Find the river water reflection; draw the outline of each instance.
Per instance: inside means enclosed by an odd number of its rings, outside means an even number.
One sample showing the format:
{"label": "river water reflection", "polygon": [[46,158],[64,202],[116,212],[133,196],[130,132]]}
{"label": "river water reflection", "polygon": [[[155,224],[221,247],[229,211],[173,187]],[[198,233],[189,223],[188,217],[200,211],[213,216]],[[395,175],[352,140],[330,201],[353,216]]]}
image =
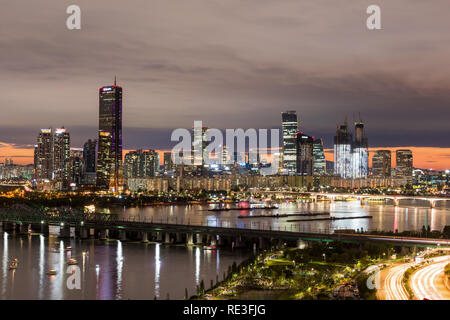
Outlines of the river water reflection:
{"label": "river water reflection", "polygon": [[[131,219],[145,221],[228,227],[301,231],[324,232],[340,229],[354,229],[391,231],[396,229],[400,232],[406,230],[421,230],[423,225],[429,226],[433,230],[438,230],[442,231],[445,225],[450,225],[450,202],[438,202],[435,208],[430,208],[428,202],[417,200],[402,200],[402,205],[396,207],[389,203],[372,203],[356,201],[339,201],[331,202],[327,201],[312,203],[285,202],[280,204],[279,209],[271,210],[255,210],[251,211],[235,210],[216,212],[207,210],[218,205],[196,205],[164,206],[137,208],[128,208],[117,211],[122,219]],[[333,218],[345,217],[372,216],[372,220],[367,218],[338,220],[305,221],[308,217],[295,216],[279,218],[271,218],[263,217],[242,219],[237,216],[281,214],[323,213],[329,213]],[[314,216],[313,218],[325,218],[328,216]],[[303,220],[291,222],[287,220]]]}
{"label": "river water reflection", "polygon": [[[160,299],[183,299],[186,287],[189,295],[194,295],[196,286],[203,280],[207,288],[210,284],[210,280],[222,279],[224,273],[233,262],[239,263],[248,256],[248,252],[221,249],[216,251],[204,250],[200,247],[172,246],[160,244],[144,244],[113,240],[105,242],[94,240],[61,240],[54,236],[46,237],[39,235],[22,236],[0,232],[0,299],[152,299],[156,297]],[[342,229],[387,230],[420,230],[423,225],[429,225],[432,230],[442,230],[445,225],[450,225],[450,209],[444,202],[438,203],[436,208],[430,209],[426,202],[414,201],[405,201],[398,208],[388,203],[376,204],[362,204],[358,201],[337,202],[298,203],[294,202],[281,204],[279,209],[273,210],[235,211],[213,212],[210,205],[183,205],[117,209],[121,218],[159,222],[202,224],[232,227],[311,231]],[[242,219],[240,215],[321,213],[329,212],[331,216],[338,217],[364,216],[371,215],[372,219],[363,218],[346,220],[298,221],[290,223],[286,220],[306,220],[301,216],[278,218],[269,218],[265,217]],[[81,277],[80,281],[81,289],[70,290],[67,285],[67,280],[73,267],[67,265],[69,257],[77,259]],[[9,270],[9,263],[15,258],[19,258],[19,267],[15,270]],[[52,277],[46,273],[52,268],[58,273]],[[69,246],[73,247],[71,251],[64,250]]]}
{"label": "river water reflection", "polygon": [[[158,244],[127,243],[116,240],[105,242],[93,240],[61,240],[54,236],[44,237],[40,235],[20,236],[2,232],[0,244],[1,269],[0,278],[0,299],[151,299],[155,298],[164,299],[183,299],[187,287],[189,296],[195,294],[196,287],[203,280],[206,288],[210,287],[210,280],[216,281],[216,276],[222,281],[223,274],[233,262],[239,263],[249,255],[241,251],[213,250],[204,250],[199,247],[169,246]],[[69,258],[76,258],[80,272],[80,289],[69,289],[67,282],[71,271],[74,267],[67,264]],[[9,262],[15,258],[19,258],[19,267],[15,270],[9,270]],[[57,275],[51,276],[46,273],[51,269],[57,270]],[[73,247],[71,251],[64,250],[69,246]]]}

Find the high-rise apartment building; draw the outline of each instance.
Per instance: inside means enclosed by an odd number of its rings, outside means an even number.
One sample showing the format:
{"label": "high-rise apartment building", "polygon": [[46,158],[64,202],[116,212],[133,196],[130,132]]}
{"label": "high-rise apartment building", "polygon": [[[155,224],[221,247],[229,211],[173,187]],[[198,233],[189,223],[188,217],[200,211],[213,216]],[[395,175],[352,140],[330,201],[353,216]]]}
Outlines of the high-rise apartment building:
{"label": "high-rise apartment building", "polygon": [[157,153],[153,150],[140,150],[132,151],[128,152],[125,156],[124,170],[124,174],[126,179],[137,178],[147,178],[155,176],[155,163],[157,159]]}
{"label": "high-rise apartment building", "polygon": [[38,135],[37,140],[37,144],[35,147],[35,179],[39,181],[42,180],[51,180],[53,177],[53,160],[54,162],[53,153],[53,134],[52,129],[41,129]]}

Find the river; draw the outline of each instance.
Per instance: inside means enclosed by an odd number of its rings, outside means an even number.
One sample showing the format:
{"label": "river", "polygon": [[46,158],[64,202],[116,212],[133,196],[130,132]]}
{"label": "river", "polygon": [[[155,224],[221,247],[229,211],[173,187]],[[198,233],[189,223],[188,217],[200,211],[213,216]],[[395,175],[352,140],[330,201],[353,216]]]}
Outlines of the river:
{"label": "river", "polygon": [[[21,236],[12,233],[0,232],[0,299],[154,299],[183,299],[186,287],[189,295],[195,294],[196,287],[203,280],[206,288],[210,287],[210,281],[222,280],[224,273],[233,262],[241,263],[250,253],[234,249],[204,250],[199,247],[188,247],[181,245],[147,244],[132,242],[67,239],[62,240],[54,236],[47,237],[37,234]],[[389,203],[367,203],[363,204],[358,201],[343,201],[310,203],[284,202],[276,210],[260,210],[246,211],[242,210],[217,212],[207,211],[215,205],[178,205],[115,209],[120,218],[162,222],[198,224],[227,227],[254,228],[309,231],[330,231],[338,229],[391,230],[421,230],[423,225],[429,225],[432,230],[442,230],[445,225],[450,225],[450,208],[443,202],[437,204],[436,208],[430,209],[426,202],[409,200],[396,207]],[[304,216],[280,218],[259,217],[242,219],[239,215],[262,215],[271,213],[276,214],[328,213],[334,217],[354,217],[371,215],[372,219],[364,218],[341,220],[303,221],[288,222],[287,220],[306,220]],[[15,258],[19,259],[18,269],[9,270],[9,263]],[[77,267],[67,265],[69,258],[75,258],[78,262]],[[76,268],[74,275],[79,274],[79,290],[71,275]],[[56,270],[56,275],[46,274],[51,269]],[[65,250],[68,246],[72,247],[71,251]]]}

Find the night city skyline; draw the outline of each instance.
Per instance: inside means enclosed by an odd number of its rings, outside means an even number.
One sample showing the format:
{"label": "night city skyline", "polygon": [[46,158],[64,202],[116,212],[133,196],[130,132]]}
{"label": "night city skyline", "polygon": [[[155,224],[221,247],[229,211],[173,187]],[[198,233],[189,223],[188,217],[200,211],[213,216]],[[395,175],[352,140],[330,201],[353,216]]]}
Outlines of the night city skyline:
{"label": "night city skyline", "polygon": [[[415,307],[439,309],[420,300],[450,300],[450,37],[449,0],[420,1],[416,0],[95,0],[58,1],[0,0],[0,209],[0,299],[11,308],[16,300],[24,307],[28,300],[34,317],[59,311],[78,317],[112,318],[160,314],[166,319],[282,319],[325,310],[333,317],[344,307],[346,317],[360,314],[346,305],[368,304],[391,300],[411,302],[382,305],[395,311],[390,316],[407,317],[405,310],[417,315]],[[122,301],[98,308],[82,307],[83,302],[98,300]]]}
{"label": "night city skyline", "polygon": [[[387,11],[384,27],[391,32],[380,35],[368,33],[361,22],[364,17],[355,13],[359,6],[335,6],[332,16],[325,4],[287,4],[259,3],[257,10],[251,2],[244,5],[213,3],[206,5],[197,1],[188,6],[181,3],[173,4],[140,2],[136,9],[128,9],[121,23],[109,24],[106,19],[119,14],[124,5],[121,1],[105,10],[100,3],[82,2],[86,12],[82,31],[72,33],[56,26],[61,22],[55,18],[59,8],[49,1],[43,1],[32,13],[20,11],[20,5],[11,2],[9,9],[11,13],[0,21],[0,29],[5,30],[4,26],[15,30],[14,34],[5,34],[1,39],[0,61],[3,72],[1,103],[8,106],[8,116],[0,120],[0,158],[11,157],[17,163],[32,163],[32,150],[36,133],[40,128],[64,126],[71,131],[72,147],[81,147],[84,142],[97,136],[97,88],[110,82],[117,73],[119,83],[124,86],[124,116],[123,123],[124,151],[140,148],[171,149],[170,134],[174,128],[189,128],[196,119],[211,127],[222,128],[279,128],[278,114],[285,110],[296,110],[301,128],[312,135],[323,138],[326,150],[332,148],[336,122],[342,122],[346,115],[350,123],[361,112],[370,141],[370,148],[416,148],[417,167],[446,169],[450,154],[447,119],[450,115],[450,72],[448,68],[445,35],[439,34],[439,42],[430,42],[436,32],[447,27],[446,19],[435,18],[432,25],[417,15],[422,11],[439,18],[446,1],[437,1],[432,8],[420,3],[414,12],[400,10],[405,1],[394,4],[382,0],[380,4]],[[183,9],[190,14],[189,20],[179,17]],[[222,26],[223,19],[233,20],[233,25]],[[21,15],[26,22],[13,21],[15,15]],[[252,14],[245,16],[238,12],[246,9]],[[417,22],[413,26],[407,25],[410,18]],[[353,42],[351,46],[346,45],[348,38]],[[114,43],[114,54],[109,54]],[[164,11],[164,19],[158,17]]]}

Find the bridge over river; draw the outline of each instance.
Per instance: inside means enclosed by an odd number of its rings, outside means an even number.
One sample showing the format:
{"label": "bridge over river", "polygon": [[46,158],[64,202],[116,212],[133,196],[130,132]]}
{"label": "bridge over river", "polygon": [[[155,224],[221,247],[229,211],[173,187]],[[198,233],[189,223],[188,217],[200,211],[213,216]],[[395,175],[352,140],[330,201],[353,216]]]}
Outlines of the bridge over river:
{"label": "bridge over river", "polygon": [[188,222],[178,223],[170,223],[164,220],[156,221],[151,220],[121,219],[116,215],[99,213],[81,213],[73,211],[61,212],[43,212],[27,208],[22,210],[14,209],[0,209],[0,220],[3,231],[12,231],[21,234],[27,234],[31,232],[37,232],[48,235],[50,226],[59,227],[59,237],[69,237],[73,236],[85,239],[92,237],[105,240],[109,238],[114,238],[122,240],[155,241],[167,243],[184,243],[188,245],[199,244],[239,247],[255,247],[261,248],[283,242],[301,247],[313,241],[339,241],[356,243],[373,242],[382,242],[405,246],[433,246],[450,247],[450,239],[440,239],[373,235],[361,233],[343,232],[331,232],[327,230],[318,230],[314,232],[303,232],[294,228],[249,228],[244,225],[238,226],[195,225]]}
{"label": "bridge over river", "polygon": [[285,191],[283,190],[277,191],[258,189],[251,189],[249,193],[254,194],[274,195],[280,197],[284,197],[289,196],[297,198],[308,197],[315,201],[320,198],[329,200],[334,201],[337,199],[347,199],[352,198],[364,201],[365,200],[391,200],[394,206],[399,206],[401,200],[420,200],[428,202],[431,208],[435,208],[438,202],[443,202],[450,201],[450,197],[438,196],[419,196],[397,195],[379,195],[365,194],[343,193],[308,192]]}

